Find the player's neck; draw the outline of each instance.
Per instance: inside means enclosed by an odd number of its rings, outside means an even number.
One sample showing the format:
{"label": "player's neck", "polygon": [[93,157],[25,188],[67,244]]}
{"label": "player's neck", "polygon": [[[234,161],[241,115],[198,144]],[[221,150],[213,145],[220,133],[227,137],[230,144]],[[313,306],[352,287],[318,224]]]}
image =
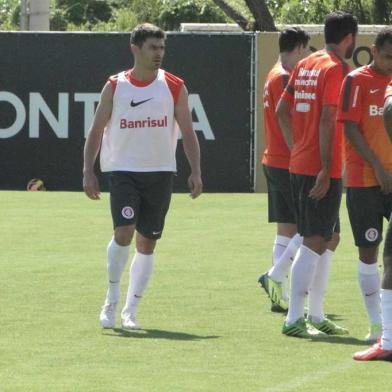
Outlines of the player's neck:
{"label": "player's neck", "polygon": [[327,52],[332,52],[338,57],[344,61],[346,48],[342,48],[341,46],[334,44],[326,44],[325,48]]}
{"label": "player's neck", "polygon": [[131,70],[131,74],[133,78],[141,82],[147,82],[155,80],[157,76],[158,72],[158,70],[150,70],[140,67],[135,64],[133,68]]}
{"label": "player's neck", "polygon": [[283,52],[282,54],[281,52],[279,59],[283,67],[288,70],[292,70],[293,69],[296,62],[289,54]]}
{"label": "player's neck", "polygon": [[390,76],[389,73],[385,73],[382,69],[379,68],[375,61],[371,61],[373,62],[370,64],[369,63],[369,67],[375,74],[386,77]]}

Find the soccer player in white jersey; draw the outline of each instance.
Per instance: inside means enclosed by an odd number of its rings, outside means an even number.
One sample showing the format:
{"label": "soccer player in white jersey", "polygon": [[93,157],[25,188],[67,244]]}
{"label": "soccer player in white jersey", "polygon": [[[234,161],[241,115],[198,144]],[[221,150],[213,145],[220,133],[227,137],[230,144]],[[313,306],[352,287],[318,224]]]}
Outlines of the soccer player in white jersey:
{"label": "soccer player in white jersey", "polygon": [[120,297],[120,280],[129,256],[131,242],[136,230],[136,251],[131,264],[128,292],[126,302],[121,314],[122,328],[139,330],[140,326],[136,320],[136,311],[147,285],[153,269],[154,251],[157,241],[161,236],[164,226],[165,217],[169,207],[172,190],[172,180],[176,167],[175,153],[178,135],[178,125],[181,131],[184,150],[191,169],[188,181],[191,197],[196,199],[202,192],[199,143],[192,127],[192,120],[188,105],[188,92],[182,80],[160,68],[165,51],[165,34],[159,27],[146,23],[137,26],[131,33],[130,47],[134,58],[133,68],[110,77],[103,88],[97,110],[85,144],[84,152],[83,185],[86,195],[93,200],[98,200],[100,196],[99,185],[93,168],[101,145],[100,158],[101,171],[110,173],[110,199],[114,233],[107,250],[108,287],[105,301],[100,314],[100,321],[103,328],[115,328],[116,314]]}

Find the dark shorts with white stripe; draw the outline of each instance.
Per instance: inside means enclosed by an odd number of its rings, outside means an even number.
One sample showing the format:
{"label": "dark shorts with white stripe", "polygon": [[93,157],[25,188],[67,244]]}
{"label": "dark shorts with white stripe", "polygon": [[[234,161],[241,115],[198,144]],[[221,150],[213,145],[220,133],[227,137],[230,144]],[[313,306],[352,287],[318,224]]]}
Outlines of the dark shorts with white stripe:
{"label": "dark shorts with white stripe", "polygon": [[138,232],[147,238],[156,240],[160,238],[163,231],[166,215],[170,204],[173,182],[173,172],[136,172],[116,171],[110,173],[109,182],[111,210],[113,223],[114,228],[121,226],[131,225],[135,224]]}

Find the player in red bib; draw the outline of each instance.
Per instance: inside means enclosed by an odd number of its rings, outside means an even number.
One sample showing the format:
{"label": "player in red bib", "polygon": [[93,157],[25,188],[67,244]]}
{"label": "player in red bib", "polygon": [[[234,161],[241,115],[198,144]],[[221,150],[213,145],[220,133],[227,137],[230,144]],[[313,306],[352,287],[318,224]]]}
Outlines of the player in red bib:
{"label": "player in red bib", "polygon": [[[382,283],[381,296],[382,326],[382,333],[381,338],[371,347],[367,350],[355,353],[353,359],[362,361],[377,360],[392,361],[392,215],[389,219],[389,223],[385,241],[383,258],[384,262],[384,270]],[[388,135],[390,143],[392,143],[392,81],[385,91],[385,101],[383,109],[384,125]],[[392,74],[392,40],[390,39],[382,46],[383,56],[383,66]],[[390,183],[384,190],[392,191]],[[390,27],[389,29],[390,34],[392,34]]]}
{"label": "player in red bib", "polygon": [[382,240],[383,218],[389,219],[392,212],[392,145],[385,130],[382,115],[383,111],[385,90],[391,79],[392,70],[388,58],[389,52],[392,47],[392,30],[388,28],[379,32],[372,48],[373,60],[371,64],[356,69],[346,77],[341,91],[338,112],[338,121],[343,122],[346,139],[345,148],[347,183],[346,200],[352,231],[359,254],[358,271],[358,279],[367,311],[370,324],[369,332],[365,339],[370,342],[375,341],[381,334],[380,293],[380,280],[377,262],[378,248]]}
{"label": "player in red bib", "polygon": [[130,244],[136,230],[136,251],[130,269],[130,277],[126,303],[121,313],[121,324],[124,329],[139,329],[140,326],[136,320],[136,311],[152,273],[156,241],[161,237],[171,197],[173,174],[176,170],[175,154],[178,134],[178,125],[181,131],[184,149],[191,168],[191,173],[188,182],[192,198],[198,197],[202,191],[199,144],[192,126],[192,119],[188,104],[188,93],[181,79],[161,69],[165,48],[165,33],[156,26],[146,23],[136,27],[131,34],[131,50],[134,57],[134,65],[132,69],[111,77],[103,88],[95,116],[84,148],[84,173],[83,184],[86,195],[93,200],[99,199],[99,187],[94,171],[94,163],[100,150],[101,171],[110,173],[110,197],[114,234],[108,246],[108,288],[106,298],[100,314],[100,322],[103,328],[114,328],[116,321],[116,314],[120,297],[120,280],[129,256]]}
{"label": "player in red bib", "polygon": [[[341,84],[349,69],[344,60],[350,58],[354,50],[358,26],[355,17],[346,12],[337,11],[328,15],[325,24],[325,49],[314,53],[298,63],[278,104],[277,113],[282,130],[294,140],[290,161],[290,171],[297,215],[298,232],[304,237],[303,242],[296,255],[291,270],[291,282],[289,308],[287,318],[283,326],[282,333],[291,336],[309,337],[330,334],[347,334],[347,330],[338,326],[325,317],[323,306],[324,294],[328,282],[331,260],[339,241],[339,212],[342,190],[341,176],[342,164],[341,160],[340,131],[336,126],[336,112]],[[304,316],[305,300],[309,292],[309,309],[307,321]]]}
{"label": "player in red bib", "polygon": [[279,36],[279,47],[280,55],[278,61],[268,74],[264,88],[264,96],[263,100],[265,141],[266,146],[262,160],[263,168],[267,183],[268,191],[268,221],[277,223],[277,234],[275,238],[273,249],[273,267],[267,274],[263,274],[259,279],[260,284],[268,291],[266,279],[270,276],[275,280],[282,283],[282,297],[285,301],[276,301],[272,298],[271,311],[286,311],[288,294],[288,275],[292,258],[298,248],[301,237],[297,234],[294,206],[291,191],[289,169],[290,151],[283,136],[275,113],[277,104],[288,81],[290,74],[296,63],[310,53],[309,44],[310,37],[303,29],[292,27],[282,31]]}

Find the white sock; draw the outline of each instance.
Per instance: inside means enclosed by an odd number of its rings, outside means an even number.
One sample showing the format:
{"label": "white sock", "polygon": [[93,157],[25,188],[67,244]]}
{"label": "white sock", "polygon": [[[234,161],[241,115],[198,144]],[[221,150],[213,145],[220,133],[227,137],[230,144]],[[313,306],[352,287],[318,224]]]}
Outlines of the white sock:
{"label": "white sock", "polygon": [[269,270],[268,275],[275,281],[279,282],[283,282],[286,276],[287,277],[289,272],[295,256],[299,248],[302,244],[303,238],[299,234],[295,234],[291,239],[285,250],[282,254],[280,258],[274,263],[273,267]]}
{"label": "white sock", "polygon": [[388,350],[392,350],[392,290],[385,289],[381,289],[381,296],[382,318],[382,322],[383,328],[381,341],[383,349]]}
{"label": "white sock", "polygon": [[380,279],[378,267],[377,263],[371,264],[366,264],[359,260],[358,265],[358,278],[359,284],[367,311],[370,324],[371,323],[381,323],[381,314],[380,285]]}
{"label": "white sock", "polygon": [[309,294],[309,315],[314,322],[322,322],[325,318],[323,305],[325,292],[329,279],[332,259],[334,252],[328,249],[321,255],[321,256],[316,268],[311,288]]}
{"label": "white sock", "polygon": [[286,321],[289,325],[295,322],[300,318],[304,318],[304,313],[305,297],[307,296],[313,281],[315,271],[321,256],[302,244],[295,257],[291,271],[291,285],[289,305],[288,313]]}
{"label": "white sock", "polygon": [[108,244],[107,251],[107,259],[108,283],[108,287],[106,299],[106,302],[111,303],[117,303],[120,298],[120,280],[129,256],[130,246],[121,246],[117,244],[113,238]]}
{"label": "white sock", "polygon": [[274,242],[273,249],[273,266],[277,262],[286,249],[291,239],[292,238],[280,235],[276,235]]}
{"label": "white sock", "polygon": [[140,253],[136,251],[135,255],[132,262],[130,269],[130,273],[129,284],[127,295],[126,303],[122,311],[122,315],[129,315],[136,316],[137,307],[148,284],[153,268],[154,255],[145,255]]}

